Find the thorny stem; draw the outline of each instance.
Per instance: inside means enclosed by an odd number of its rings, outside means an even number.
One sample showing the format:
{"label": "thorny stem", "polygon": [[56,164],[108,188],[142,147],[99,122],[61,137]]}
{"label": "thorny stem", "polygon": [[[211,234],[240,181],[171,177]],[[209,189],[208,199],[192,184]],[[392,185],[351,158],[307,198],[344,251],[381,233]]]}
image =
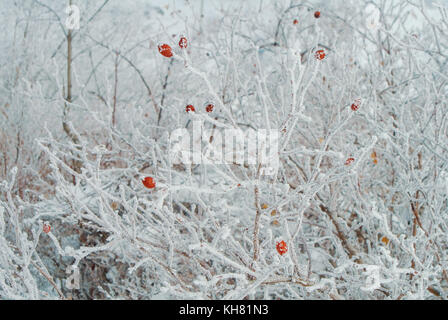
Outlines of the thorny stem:
{"label": "thorny stem", "polygon": [[68,300],[67,299],[62,292],[58,287],[50,275],[49,275],[38,266],[34,261],[30,260],[30,261],[35,268],[42,274],[55,289],[61,298],[61,299],[66,300]]}
{"label": "thorny stem", "polygon": [[[259,200],[259,189],[257,185],[256,184],[254,188],[255,202],[256,214],[254,226],[253,238],[253,242],[254,250],[253,259],[254,263],[258,260],[259,256],[259,227],[261,214],[261,210]],[[259,178],[260,171],[261,167],[261,164],[258,165],[257,174],[257,178]]]}

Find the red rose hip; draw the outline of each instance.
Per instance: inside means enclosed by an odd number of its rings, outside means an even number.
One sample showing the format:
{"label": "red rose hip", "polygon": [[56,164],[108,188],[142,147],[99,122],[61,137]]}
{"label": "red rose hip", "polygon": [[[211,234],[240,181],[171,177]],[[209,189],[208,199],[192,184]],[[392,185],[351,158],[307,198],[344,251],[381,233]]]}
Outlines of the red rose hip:
{"label": "red rose hip", "polygon": [[351,106],[351,110],[353,111],[357,111],[359,109],[361,102],[361,101],[362,100],[358,99],[356,100],[355,100],[353,104]]}
{"label": "red rose hip", "polygon": [[153,178],[151,177],[145,177],[142,181],[143,184],[146,188],[151,189],[155,188],[156,184]]}
{"label": "red rose hip", "polygon": [[321,60],[323,60],[325,58],[326,54],[324,50],[322,49],[318,50],[317,50],[315,54],[316,59]]}
{"label": "red rose hip", "polygon": [[171,47],[167,44],[163,44],[158,46],[159,53],[166,57],[172,57],[173,55]]}
{"label": "red rose hip", "polygon": [[182,48],[182,49],[187,47],[187,39],[185,37],[181,37],[179,41],[179,47]]}
{"label": "red rose hip", "polygon": [[356,160],[352,157],[351,157],[347,159],[345,163],[345,165],[350,165]]}
{"label": "red rose hip", "polygon": [[283,241],[277,242],[276,246],[277,252],[281,255],[285,254],[288,250],[287,245],[285,242],[286,241],[281,240]]}
{"label": "red rose hip", "polygon": [[51,226],[49,224],[45,223],[44,222],[43,228],[43,232],[47,234],[51,231]]}

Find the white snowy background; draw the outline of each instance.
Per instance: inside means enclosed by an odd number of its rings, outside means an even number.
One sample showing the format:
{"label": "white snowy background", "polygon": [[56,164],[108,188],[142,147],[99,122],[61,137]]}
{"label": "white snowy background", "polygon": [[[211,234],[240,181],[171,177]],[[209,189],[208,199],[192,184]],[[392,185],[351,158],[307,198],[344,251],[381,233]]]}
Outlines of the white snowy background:
{"label": "white snowy background", "polygon": [[[390,0],[365,1],[233,0],[161,1],[71,0],[80,10],[80,29],[69,31],[66,26],[68,0],[0,0],[0,299],[447,299],[448,292],[448,1]],[[279,169],[275,176],[261,176],[258,165],[171,164],[169,134],[178,128],[190,128],[193,120],[200,120],[211,133],[224,128],[280,130]],[[169,43],[175,55],[169,59],[158,52],[158,44]],[[152,176],[157,186],[148,190],[140,180]],[[282,240],[289,250],[281,256],[275,246]],[[188,47],[182,50],[177,44],[181,36],[188,38]],[[319,48],[327,54],[322,61],[314,57]],[[356,99],[362,99],[358,111],[350,109]],[[204,112],[207,102],[215,105],[212,113]],[[195,105],[195,113],[184,112],[187,104]],[[378,13],[378,20],[371,22],[373,10]],[[321,11],[320,19],[314,18],[314,11]]]}

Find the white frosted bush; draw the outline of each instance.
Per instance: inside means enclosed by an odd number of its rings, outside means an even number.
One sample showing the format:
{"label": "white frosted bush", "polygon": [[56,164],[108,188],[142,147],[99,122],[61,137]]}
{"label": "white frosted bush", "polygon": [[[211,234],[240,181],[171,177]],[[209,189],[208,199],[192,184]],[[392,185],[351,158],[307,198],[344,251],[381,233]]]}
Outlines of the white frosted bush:
{"label": "white frosted bush", "polygon": [[[71,30],[72,61],[67,72],[66,2],[23,0],[1,5],[1,15],[16,25],[6,24],[0,59],[3,68],[0,104],[1,187],[0,192],[0,297],[7,299],[96,299],[447,299],[448,285],[447,231],[448,205],[447,9],[444,1],[263,1],[207,3],[201,12],[200,2],[136,1],[125,9],[119,1],[92,2],[81,0],[71,2],[81,10],[80,30]],[[169,135],[177,129],[190,129],[199,122],[205,131],[204,142],[211,141],[225,129],[279,130],[278,171],[273,175],[262,175],[259,164],[173,163],[182,158],[182,146],[174,156]],[[158,44],[170,44],[174,55],[168,58],[159,53]],[[155,188],[146,188],[142,182],[145,177],[154,178]],[[188,48],[178,48],[180,36],[188,38]],[[288,251],[281,255],[277,243],[284,241]],[[67,96],[68,72],[71,76],[71,97]],[[184,112],[188,104],[194,105],[195,112]],[[204,110],[209,103],[214,105],[212,113]]]}

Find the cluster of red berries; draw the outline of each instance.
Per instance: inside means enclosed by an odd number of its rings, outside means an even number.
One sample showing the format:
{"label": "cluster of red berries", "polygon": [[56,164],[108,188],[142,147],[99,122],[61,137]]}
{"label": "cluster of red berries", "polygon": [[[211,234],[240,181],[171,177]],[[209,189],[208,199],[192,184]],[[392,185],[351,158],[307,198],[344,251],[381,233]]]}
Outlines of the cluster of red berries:
{"label": "cluster of red berries", "polygon": [[[320,11],[316,11],[314,12],[314,16],[316,19],[320,18],[320,14],[321,15]],[[298,19],[294,19],[293,22],[294,25],[296,25],[300,22],[299,21]]]}
{"label": "cluster of red berries", "polygon": [[[167,44],[158,45],[159,53],[168,58],[173,56],[172,48]],[[288,248],[286,242],[282,240],[276,244],[276,249],[279,254],[283,255],[288,252]],[[153,177],[146,177],[141,181],[146,188],[151,189],[155,188],[156,184]],[[323,60],[326,55],[325,50],[321,49],[316,51],[315,56],[318,60]],[[181,37],[179,41],[179,47],[183,49],[187,47],[187,40],[185,37]],[[209,113],[213,111],[215,105],[211,104],[207,104],[205,110]],[[186,106],[186,112],[195,112],[195,109],[193,105],[190,104]],[[317,10],[314,14],[315,19],[320,18],[321,13]],[[347,165],[353,162],[355,158],[350,158],[346,160],[346,165]],[[298,19],[294,19],[292,24],[296,25],[299,23]],[[48,232],[50,227],[48,225]],[[238,186],[242,186],[239,183]],[[45,232],[45,225],[44,230]],[[352,107],[353,110],[353,104]]]}
{"label": "cluster of red berries", "polygon": [[[352,103],[351,108],[352,109],[350,110],[355,111],[359,110],[361,103],[361,99],[357,99]],[[355,160],[352,156],[345,161],[345,165],[351,165]],[[376,153],[372,157],[374,163],[377,164]]]}
{"label": "cluster of red berries", "polygon": [[[207,113],[209,113],[213,111],[214,107],[214,105],[210,103],[206,105],[205,109]],[[187,113],[191,112],[195,112],[195,110],[194,106],[190,104],[186,106],[186,111]]]}
{"label": "cluster of red berries", "polygon": [[[172,47],[167,44],[162,44],[158,46],[159,53],[164,56],[168,58],[173,56]],[[187,47],[187,40],[185,37],[181,37],[178,44],[181,49],[183,49]]]}

